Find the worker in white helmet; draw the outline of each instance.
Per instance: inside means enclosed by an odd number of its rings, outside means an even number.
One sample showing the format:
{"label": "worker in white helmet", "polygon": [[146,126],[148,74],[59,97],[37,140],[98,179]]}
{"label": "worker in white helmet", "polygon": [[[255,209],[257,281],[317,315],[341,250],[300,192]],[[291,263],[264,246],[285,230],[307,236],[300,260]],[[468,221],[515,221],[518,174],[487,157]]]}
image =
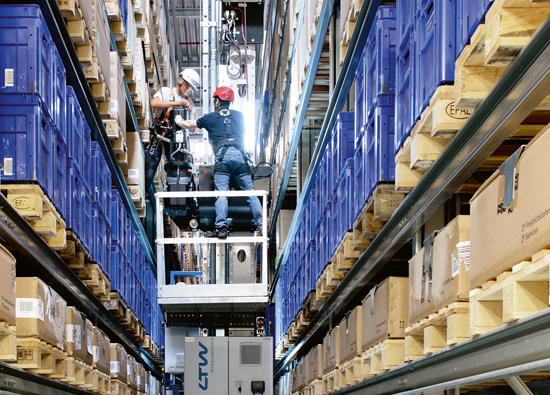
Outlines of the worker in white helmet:
{"label": "worker in white helmet", "polygon": [[163,87],[156,93],[151,101],[151,106],[155,111],[156,121],[164,121],[166,110],[167,108],[176,107],[183,107],[188,109],[193,113],[194,107],[189,97],[193,89],[197,89],[200,84],[200,76],[194,69],[186,68],[178,76],[178,87]]}
{"label": "worker in white helmet", "polygon": [[[181,71],[178,77],[178,83],[177,87],[163,87],[155,94],[151,101],[151,106],[154,111],[154,121],[159,126],[168,126],[168,118],[171,107],[182,107],[194,113],[195,109],[190,97],[193,90],[198,88],[200,84],[200,75],[193,69],[188,68]],[[151,141],[145,152],[145,178],[146,190],[148,190],[151,184],[162,155],[163,145],[160,140],[162,139],[162,130],[159,130],[151,136]],[[165,143],[165,154],[168,154],[169,148],[169,144]]]}

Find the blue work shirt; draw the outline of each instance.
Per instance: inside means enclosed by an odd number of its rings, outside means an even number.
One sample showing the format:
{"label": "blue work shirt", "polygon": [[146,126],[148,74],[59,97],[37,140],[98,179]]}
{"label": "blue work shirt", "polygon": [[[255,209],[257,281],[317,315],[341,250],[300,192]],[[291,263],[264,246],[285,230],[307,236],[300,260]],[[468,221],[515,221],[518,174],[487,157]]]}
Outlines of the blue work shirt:
{"label": "blue work shirt", "polygon": [[[245,131],[244,122],[244,117],[241,112],[234,110],[229,110],[228,106],[221,106],[218,110],[204,115],[196,121],[198,127],[206,129],[209,135],[209,141],[213,146],[215,151],[217,148],[217,144],[222,140],[228,138],[232,138],[236,139],[237,143],[244,147],[244,135]],[[223,119],[227,118],[219,113],[223,110],[228,110],[230,111],[229,117],[230,121],[231,136],[227,136],[226,127]]]}

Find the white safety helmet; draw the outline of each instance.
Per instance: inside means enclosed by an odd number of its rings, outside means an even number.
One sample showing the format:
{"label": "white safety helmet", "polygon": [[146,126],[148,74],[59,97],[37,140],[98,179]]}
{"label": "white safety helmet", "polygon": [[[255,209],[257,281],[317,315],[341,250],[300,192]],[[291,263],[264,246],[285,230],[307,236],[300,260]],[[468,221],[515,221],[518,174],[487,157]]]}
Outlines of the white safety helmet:
{"label": "white safety helmet", "polygon": [[200,77],[198,73],[193,69],[189,68],[185,68],[180,74],[181,77],[195,89],[197,89],[200,85]]}

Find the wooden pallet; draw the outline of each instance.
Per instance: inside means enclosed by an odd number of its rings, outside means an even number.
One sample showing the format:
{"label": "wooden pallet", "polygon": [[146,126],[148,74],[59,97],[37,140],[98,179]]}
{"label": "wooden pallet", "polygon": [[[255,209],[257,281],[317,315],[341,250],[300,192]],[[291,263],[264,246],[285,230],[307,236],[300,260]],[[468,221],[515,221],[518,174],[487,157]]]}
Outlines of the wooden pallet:
{"label": "wooden pallet", "polygon": [[365,351],[364,351],[361,357],[362,371],[362,375],[363,379],[382,373],[405,362],[405,339],[386,339]]}
{"label": "wooden pallet", "polygon": [[[485,24],[481,24],[473,35],[470,41],[456,61],[455,72],[455,100],[458,108],[473,109],[482,101],[520,51],[529,41],[532,35],[550,13],[550,4],[523,2],[521,7],[510,8],[511,0],[496,0],[485,16]],[[547,110],[550,104],[550,100],[547,96],[536,109]]]}
{"label": "wooden pallet", "polygon": [[126,320],[127,310],[128,309],[126,304],[122,297],[118,291],[110,291],[109,301],[104,301],[102,302],[105,307],[118,319],[122,319]]}
{"label": "wooden pallet", "polygon": [[331,269],[331,264],[328,264],[320,276],[317,280],[316,285],[316,300],[321,302],[326,300],[331,295],[334,290],[334,286],[327,286],[327,278]]}
{"label": "wooden pallet", "polygon": [[363,251],[367,249],[371,242],[381,230],[387,221],[399,206],[405,197],[404,193],[395,191],[395,187],[392,182],[387,184],[380,184],[376,187],[359,215],[354,222],[352,230],[353,232],[352,246],[354,251]]}
{"label": "wooden pallet", "polygon": [[339,368],[339,383],[341,388],[351,385],[357,382],[362,380],[362,361],[361,357],[356,357],[352,359],[341,364]]}
{"label": "wooden pallet", "polygon": [[478,335],[508,323],[528,316],[549,307],[550,250],[544,249],[532,256],[531,261],[521,262],[514,266],[511,271],[507,271],[498,276],[495,280],[487,282],[480,288],[476,288],[470,292],[470,325],[469,334],[473,336]]}
{"label": "wooden pallet", "polygon": [[285,355],[288,348],[285,349],[284,346],[284,340],[281,340],[277,346],[275,350],[275,359],[278,360],[279,360]]}
{"label": "wooden pallet", "polygon": [[111,379],[110,387],[111,391],[110,394],[115,395],[127,395],[128,393],[128,387],[127,383],[121,382],[123,381]]}
{"label": "wooden pallet", "polygon": [[324,395],[323,385],[323,381],[324,380],[318,379],[306,386],[306,395]]}
{"label": "wooden pallet", "polygon": [[450,305],[441,309],[436,313],[432,314],[427,318],[406,328],[405,349],[405,361],[411,361],[420,357],[439,350],[469,338],[469,302],[459,302],[450,303]]}
{"label": "wooden pallet", "polygon": [[37,338],[17,338],[17,362],[13,364],[16,367],[28,370],[38,374],[44,375],[51,378],[63,379],[67,378],[67,358],[66,353],[55,347]]}
{"label": "wooden pallet", "polygon": [[70,269],[74,272],[80,272],[85,271],[85,265],[91,263],[91,257],[87,250],[83,246],[79,239],[71,230],[67,230],[66,235],[66,248],[58,252],[60,256],[65,262]]}
{"label": "wooden pallet", "polygon": [[97,383],[97,386],[94,388],[89,388],[88,390],[96,393],[103,394],[107,395],[111,393],[110,386],[111,380],[109,375],[96,369],[93,369],[92,374],[94,377],[93,381]]}
{"label": "wooden pallet", "polygon": [[338,368],[336,368],[323,375],[322,379],[323,383],[323,392],[326,394],[337,390],[341,388],[340,386],[339,379],[339,372]]}
{"label": "wooden pallet", "polygon": [[144,341],[140,343],[143,348],[147,351],[154,361],[162,361],[164,360],[163,353],[162,351],[149,335],[145,335],[144,337]]}
{"label": "wooden pallet", "polygon": [[45,194],[40,186],[36,184],[1,184],[0,189],[10,203],[16,208],[19,213],[29,224],[44,240],[53,250],[62,250],[66,248],[66,226],[65,222],[52,203]]}
{"label": "wooden pallet", "polygon": [[89,365],[76,358],[72,357],[67,357],[67,377],[59,380],[74,386],[85,388],[92,383],[92,372],[93,368]]}
{"label": "wooden pallet", "polygon": [[353,232],[347,232],[337,248],[332,258],[331,263],[335,267],[337,272],[343,273],[345,274],[352,268],[359,257],[363,251],[356,251],[353,247]]}
{"label": "wooden pallet", "polygon": [[89,272],[87,269],[86,271],[77,273],[79,277],[88,277],[85,279],[83,279],[83,283],[97,296],[100,301],[110,301],[110,281],[100,268],[98,264],[92,263],[88,264],[89,268]]}
{"label": "wooden pallet", "polygon": [[303,306],[304,316],[310,319],[314,317],[317,312],[321,307],[323,303],[323,302],[317,300],[315,291],[312,291],[307,297],[305,301]]}
{"label": "wooden pallet", "polygon": [[7,362],[17,362],[17,345],[16,330],[15,326],[10,326],[7,322],[0,321],[0,361]]}

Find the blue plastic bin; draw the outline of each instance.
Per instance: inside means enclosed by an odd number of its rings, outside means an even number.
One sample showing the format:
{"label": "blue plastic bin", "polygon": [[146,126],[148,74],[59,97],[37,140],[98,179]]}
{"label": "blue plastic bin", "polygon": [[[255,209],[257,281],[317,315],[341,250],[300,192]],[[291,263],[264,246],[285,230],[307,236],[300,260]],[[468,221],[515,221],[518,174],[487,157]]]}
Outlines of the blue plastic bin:
{"label": "blue plastic bin", "polygon": [[487,10],[490,2],[489,0],[456,0],[456,12],[457,16],[456,23],[456,57],[458,57],[466,45],[468,44],[471,37],[482,21]]}
{"label": "blue plastic bin", "polygon": [[110,212],[110,222],[112,231],[111,232],[111,243],[118,246],[123,247],[124,245],[124,239],[126,228],[126,219],[127,217],[126,210],[123,204],[119,193],[116,189],[111,189]]}
{"label": "blue plastic bin", "polygon": [[409,40],[413,25],[416,14],[417,6],[417,0],[397,0],[396,3],[397,13],[396,18],[397,26],[397,32],[398,44],[401,45]]}
{"label": "blue plastic bin", "polygon": [[416,112],[415,99],[415,93],[416,43],[410,38],[399,48],[397,58],[396,79],[395,116],[395,132],[394,151],[398,152],[409,135],[415,123],[418,116]]}
{"label": "blue plastic bin", "polygon": [[456,54],[456,0],[441,1],[437,0],[420,0],[418,4],[418,11],[416,21],[415,33],[417,48],[416,56],[417,60],[416,68],[415,103],[417,115],[421,113],[428,105],[430,100],[439,85],[454,83],[454,77]]}
{"label": "blue plastic bin", "polygon": [[66,99],[66,118],[67,140],[68,151],[67,160],[69,165],[79,174],[83,176],[83,180],[89,189],[89,169],[90,165],[91,133],[75,93],[72,87],[68,85]]}
{"label": "blue plastic bin", "polygon": [[396,53],[397,40],[396,25],[396,7],[384,6],[378,9],[377,13],[367,40],[365,48],[366,52],[365,63],[365,106],[366,118],[368,119],[376,106],[389,105],[388,100],[392,100],[395,93]]}
{"label": "blue plastic bin", "polygon": [[61,141],[58,134],[54,134],[55,147],[54,154],[54,183],[55,183],[53,195],[53,204],[64,219],[67,219],[67,214],[65,213],[67,193],[66,190],[67,179],[66,181],[67,165],[67,147],[65,142]]}
{"label": "blue plastic bin", "polygon": [[369,199],[377,185],[382,182],[391,182],[395,181],[395,152],[392,146],[394,139],[394,131],[395,123],[394,116],[395,110],[393,106],[387,107],[377,107],[369,123],[367,130],[365,145],[366,156],[365,179],[365,186],[366,200]]}
{"label": "blue plastic bin", "polygon": [[354,192],[354,159],[352,158],[347,160],[345,166],[340,175],[340,184],[337,191],[338,195],[338,231],[340,235],[340,240],[342,240],[346,233],[351,230],[353,226],[353,222],[355,218],[354,214],[353,205],[355,199]]}
{"label": "blue plastic bin", "polygon": [[[332,164],[331,173],[332,177],[337,178],[345,164],[346,160],[353,156],[355,143],[355,114],[352,112],[340,112],[334,127],[331,146],[332,160]],[[332,184],[331,194],[334,189],[334,184]]]}
{"label": "blue plastic bin", "polygon": [[78,238],[89,254],[91,252],[92,238],[91,202],[90,192],[84,182],[81,175],[75,172],[73,167],[68,166],[66,170],[67,174],[66,181],[66,187],[67,197],[65,203],[66,224],[67,228],[73,232]]}
{"label": "blue plastic bin", "polygon": [[90,186],[92,194],[92,200],[98,203],[99,208],[107,219],[107,214],[110,208],[111,178],[111,173],[97,142],[91,142],[91,171],[90,178],[91,182]]}
{"label": "blue plastic bin", "polygon": [[110,246],[111,236],[110,232],[111,232],[107,219],[103,213],[99,208],[97,202],[92,202],[92,250],[91,254],[93,262],[97,263],[105,275],[109,278],[110,272],[111,249]]}
{"label": "blue plastic bin", "polygon": [[53,70],[52,74],[53,78],[53,97],[52,114],[51,116],[60,140],[67,145],[66,100],[67,102],[66,93],[66,71],[57,48],[54,46],[52,50],[52,60]]}
{"label": "blue plastic bin", "polygon": [[363,139],[363,135],[360,135],[354,155],[354,188],[353,211],[354,221],[361,212],[366,202],[365,183],[365,159]]}
{"label": "blue plastic bin", "polygon": [[365,65],[365,59],[367,52],[367,48],[365,47],[361,56],[355,75],[355,147],[356,148],[358,143],[359,137],[362,136],[363,131],[366,120],[366,113],[365,108],[366,104],[365,79],[364,71]]}
{"label": "blue plastic bin", "polygon": [[37,93],[44,104],[44,111],[49,116],[53,116],[54,106],[54,73],[55,63],[53,56],[55,48],[50,34],[38,5],[0,5],[0,93],[8,92],[31,93]]}
{"label": "blue plastic bin", "polygon": [[23,94],[19,93],[1,93],[0,98],[0,159],[4,169],[2,176],[2,182],[11,181],[36,181],[53,201],[56,186],[54,168],[56,145],[55,133],[49,117],[45,114],[38,94],[34,93]]}
{"label": "blue plastic bin", "polygon": [[122,296],[124,295],[124,288],[125,266],[125,258],[119,245],[113,244],[115,245],[111,245],[111,290],[116,291]]}

